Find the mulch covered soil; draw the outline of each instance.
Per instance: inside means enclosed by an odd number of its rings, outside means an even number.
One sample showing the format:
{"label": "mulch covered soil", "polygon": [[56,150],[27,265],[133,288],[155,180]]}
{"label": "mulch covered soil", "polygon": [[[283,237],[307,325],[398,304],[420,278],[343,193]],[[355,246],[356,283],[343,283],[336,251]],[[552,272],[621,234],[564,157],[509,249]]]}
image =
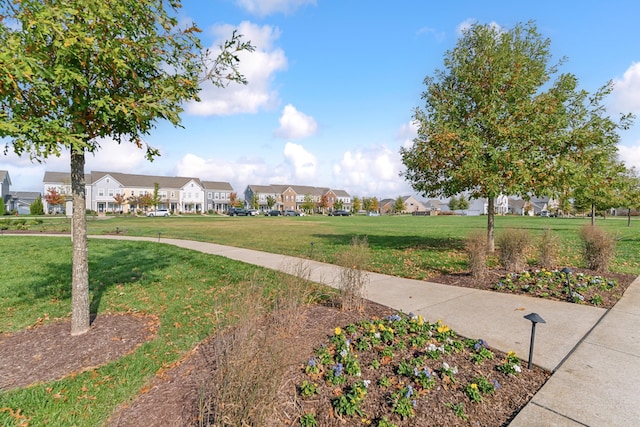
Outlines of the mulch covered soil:
{"label": "mulch covered soil", "polygon": [[71,325],[69,320],[54,321],[45,325],[40,325],[45,319],[40,319],[39,323],[28,329],[14,334],[0,336],[0,391],[60,379],[68,375],[88,370],[124,356],[149,339],[154,335],[157,328],[155,319],[140,315],[127,314],[125,315],[101,315],[96,318],[87,333],[77,336],[70,336]]}

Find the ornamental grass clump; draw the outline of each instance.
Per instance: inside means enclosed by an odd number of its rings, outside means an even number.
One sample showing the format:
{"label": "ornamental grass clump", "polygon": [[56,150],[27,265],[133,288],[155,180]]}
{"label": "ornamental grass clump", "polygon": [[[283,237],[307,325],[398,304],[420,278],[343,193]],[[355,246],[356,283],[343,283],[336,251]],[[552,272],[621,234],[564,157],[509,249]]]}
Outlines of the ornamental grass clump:
{"label": "ornamental grass clump", "polygon": [[580,232],[580,237],[583,243],[583,253],[586,266],[590,269],[601,272],[608,272],[610,263],[615,254],[615,239],[609,235],[599,227],[589,225],[582,228]]}
{"label": "ornamental grass clump", "polygon": [[369,277],[367,272],[371,258],[368,242],[366,237],[359,238],[358,236],[354,236],[348,249],[337,256],[337,264],[343,267],[340,274],[339,284],[340,296],[340,309],[347,311],[363,311],[366,295],[366,287],[369,281]]}
{"label": "ornamental grass clump", "polygon": [[[283,275],[283,280],[292,282],[281,295],[275,295],[275,305],[269,304],[264,292],[262,280],[258,277],[254,277],[247,286],[246,290],[233,302],[232,312],[241,315],[238,323],[219,334],[209,345],[213,346],[211,366],[216,366],[202,388],[199,406],[200,425],[230,426],[251,425],[268,425],[277,404],[281,378],[285,373],[295,349],[282,346],[277,336],[294,334],[299,324],[300,309],[308,296],[304,288],[302,279],[291,276]],[[308,383],[301,387],[308,396],[316,392]],[[273,326],[265,329],[265,324]]]}
{"label": "ornamental grass clump", "polygon": [[487,264],[487,243],[485,234],[482,232],[475,232],[467,237],[465,240],[465,250],[471,275],[475,279],[481,280],[486,276],[488,271]]}
{"label": "ornamental grass clump", "polygon": [[500,250],[499,259],[502,266],[509,271],[523,271],[527,266],[527,254],[531,239],[529,234],[526,230],[516,229],[508,229],[497,236],[496,243]]}
{"label": "ornamental grass clump", "polygon": [[557,265],[558,256],[560,252],[560,242],[557,234],[555,234],[551,229],[545,229],[542,235],[537,242],[538,262],[539,266],[548,270],[554,269]]}

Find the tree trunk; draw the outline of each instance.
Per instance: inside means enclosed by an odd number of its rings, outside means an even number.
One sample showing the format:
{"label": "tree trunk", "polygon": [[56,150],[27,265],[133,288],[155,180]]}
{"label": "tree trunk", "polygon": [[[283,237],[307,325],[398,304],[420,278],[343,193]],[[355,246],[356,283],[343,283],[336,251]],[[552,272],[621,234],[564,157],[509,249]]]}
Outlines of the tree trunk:
{"label": "tree trunk", "polygon": [[90,321],[89,288],[88,281],[89,276],[88,267],[88,251],[86,227],[86,213],[85,178],[84,174],[85,158],[84,148],[71,150],[71,182],[73,199],[72,230],[73,259],[72,264],[72,300],[71,335],[80,335],[89,331]]}
{"label": "tree trunk", "polygon": [[595,204],[592,204],[591,207],[591,226],[594,226],[595,224]]}
{"label": "tree trunk", "polygon": [[631,208],[628,208],[627,222],[627,226],[630,227],[631,221]]}
{"label": "tree trunk", "polygon": [[494,216],[495,216],[494,212],[495,200],[493,197],[488,197],[488,204],[487,213],[488,217],[487,236],[487,251],[491,253],[495,251],[494,234]]}

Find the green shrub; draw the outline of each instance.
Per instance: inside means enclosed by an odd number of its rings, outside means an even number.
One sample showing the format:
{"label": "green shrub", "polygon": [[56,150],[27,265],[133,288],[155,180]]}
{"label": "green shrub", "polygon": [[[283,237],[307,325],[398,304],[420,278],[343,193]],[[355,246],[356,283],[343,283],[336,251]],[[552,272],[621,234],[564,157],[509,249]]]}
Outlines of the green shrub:
{"label": "green shrub", "polygon": [[483,279],[486,275],[488,270],[487,267],[487,242],[485,233],[479,231],[472,234],[465,239],[465,250],[467,257],[470,271],[473,278],[478,279]]}
{"label": "green shrub", "polygon": [[554,269],[557,265],[557,261],[560,250],[560,242],[558,236],[549,229],[546,229],[541,237],[538,241],[537,249],[538,255],[538,262],[539,266],[548,270]]}
{"label": "green shrub", "polygon": [[530,241],[530,235],[526,230],[518,229],[508,229],[499,234],[496,239],[496,245],[500,248],[499,259],[502,266],[509,271],[521,271],[525,269],[527,265],[526,259]]}
{"label": "green shrub", "polygon": [[588,269],[606,273],[609,269],[609,265],[615,254],[615,239],[609,235],[603,230],[595,226],[588,225],[583,227],[580,232],[580,237],[583,243],[583,254],[585,263]]}

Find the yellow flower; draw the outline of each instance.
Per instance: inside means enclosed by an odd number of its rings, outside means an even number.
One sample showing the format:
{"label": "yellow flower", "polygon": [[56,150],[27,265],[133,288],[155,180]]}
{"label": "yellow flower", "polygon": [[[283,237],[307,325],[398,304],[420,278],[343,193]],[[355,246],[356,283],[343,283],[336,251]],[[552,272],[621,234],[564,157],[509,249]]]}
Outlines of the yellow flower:
{"label": "yellow flower", "polygon": [[387,328],[388,331],[393,334],[394,332],[394,330],[393,329],[389,327],[390,328]]}
{"label": "yellow flower", "polygon": [[516,355],[517,354],[513,351],[509,351],[507,354],[507,357],[515,357]]}
{"label": "yellow flower", "polygon": [[382,324],[379,325],[379,330],[381,331],[385,331],[386,327],[385,329],[385,326]]}
{"label": "yellow flower", "polygon": [[437,328],[437,332],[440,333],[444,333],[449,332],[450,328],[446,325],[442,325]]}
{"label": "yellow flower", "polygon": [[471,386],[471,388],[475,390],[478,389],[478,385],[476,383],[472,383]]}
{"label": "yellow flower", "polygon": [[418,315],[418,325],[422,326],[424,324],[424,320],[422,316],[423,315]]}
{"label": "yellow flower", "polygon": [[334,330],[334,334],[337,335],[341,335],[342,331],[343,330],[339,327],[336,327]]}

